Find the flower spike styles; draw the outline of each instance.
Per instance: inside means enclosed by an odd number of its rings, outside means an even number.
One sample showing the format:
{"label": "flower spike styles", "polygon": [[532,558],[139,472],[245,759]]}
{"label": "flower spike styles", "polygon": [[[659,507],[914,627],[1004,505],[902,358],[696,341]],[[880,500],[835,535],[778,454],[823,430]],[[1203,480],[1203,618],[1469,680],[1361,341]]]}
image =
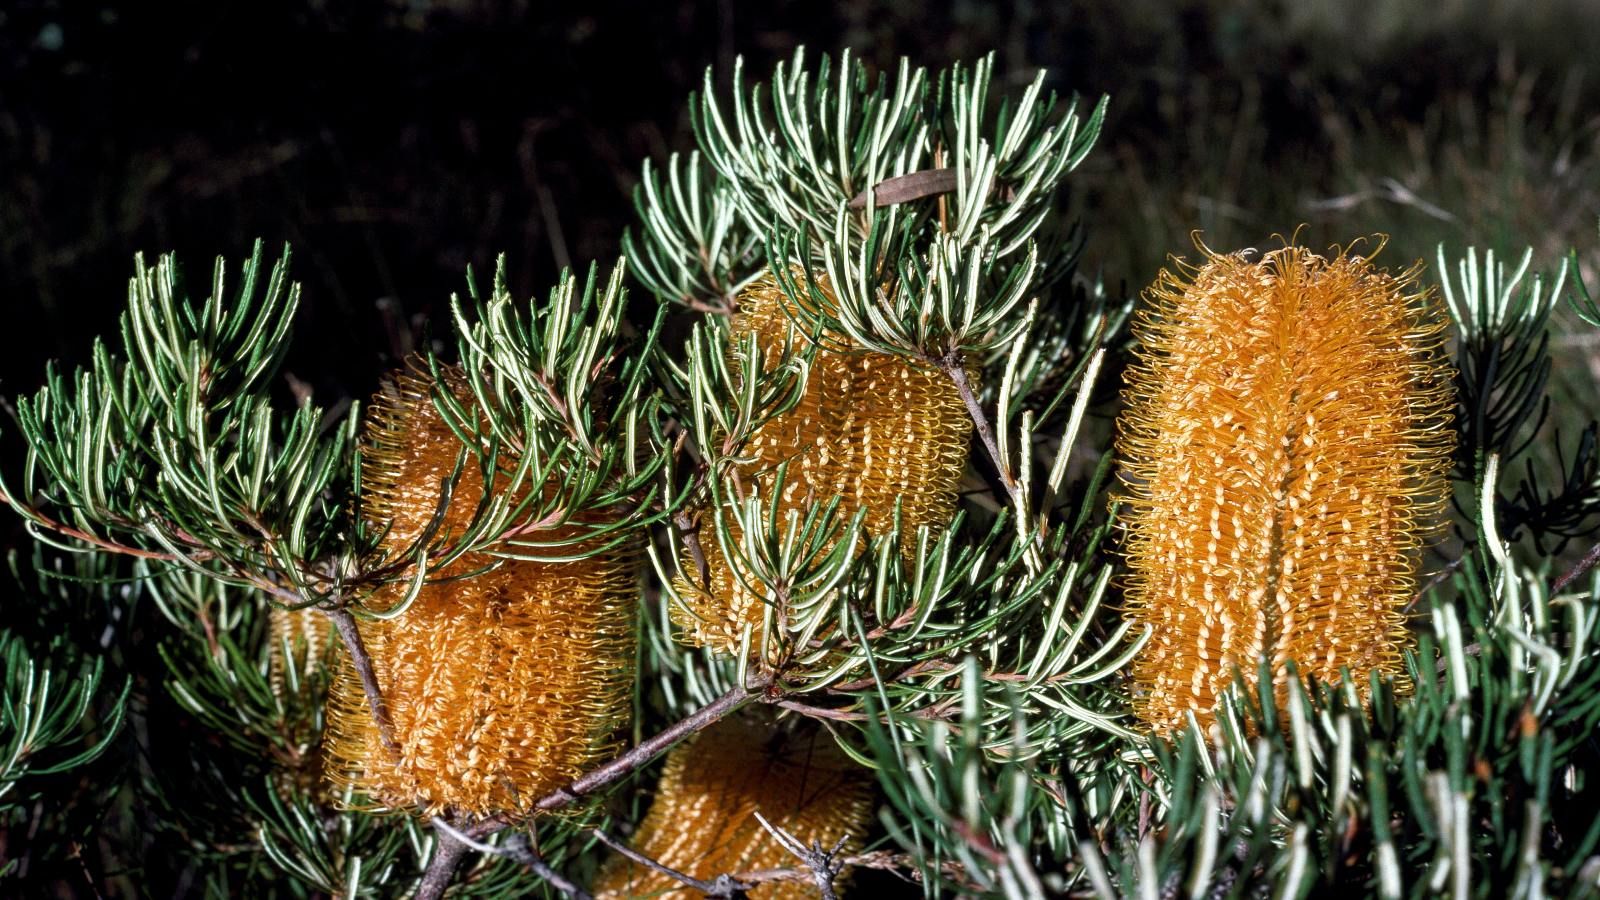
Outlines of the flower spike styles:
{"label": "flower spike styles", "polygon": [[[795,407],[760,426],[744,450],[750,461],[740,466],[740,481],[771,497],[780,465],[786,467],[781,489],[773,499],[782,511],[838,497],[845,516],[864,509],[863,526],[869,534],[882,535],[898,529],[907,539],[924,525],[936,531],[947,526],[954,516],[958,491],[965,472],[972,423],[953,381],[932,365],[904,357],[837,346],[844,337],[831,334],[817,345],[802,397]],[[700,540],[709,580],[704,589],[690,583],[695,567],[687,562],[674,588],[688,608],[672,607],[673,618],[692,642],[727,652],[738,647],[745,627],[760,629],[768,604],[755,573],[738,572],[715,540]],[[753,333],[768,365],[774,365],[786,346],[802,346],[810,340],[799,325],[793,301],[771,277],[755,282],[741,296],[731,327],[735,338]],[[819,277],[817,286],[824,304],[833,302],[825,278]],[[913,541],[907,540],[901,545],[909,556]]]}
{"label": "flower spike styles", "polygon": [[[859,847],[872,811],[871,774],[844,755],[825,730],[802,723],[774,723],[770,716],[757,712],[731,716],[669,753],[654,800],[631,843],[634,850],[677,871],[708,881],[720,876],[797,866],[799,862],[759,823],[756,813],[808,846],[814,843],[831,850],[843,840],[842,852],[848,854]],[[679,882],[615,853],[600,869],[591,893],[608,900],[637,897],[689,898],[694,893]],[[786,900],[819,896],[808,882],[786,881],[760,885],[748,893],[753,900]]]}
{"label": "flower spike styles", "polygon": [[1422,545],[1442,517],[1454,436],[1450,426],[1453,398],[1441,307],[1431,294],[1415,289],[1415,270],[1394,278],[1348,252],[1325,258],[1291,245],[1251,263],[1244,253],[1208,256],[1198,268],[1161,273],[1135,326],[1139,358],[1129,370],[1117,445],[1123,468],[1129,616],[1152,629],[1151,639],[1134,663],[1136,713],[1158,734],[1181,729],[1190,711],[1205,728],[1236,672],[1252,687],[1265,661],[1282,710],[1291,659],[1303,676],[1336,684],[1345,668],[1364,692],[1374,671],[1398,677],[1408,636],[1404,611],[1415,595]]}
{"label": "flower spike styles", "polygon": [[284,701],[290,692],[290,671],[298,672],[300,679],[323,670],[333,643],[333,631],[330,621],[322,611],[312,608],[289,609],[273,606],[268,609],[268,682],[273,694]]}
{"label": "flower spike styles", "polygon": [[[759,475],[789,462],[781,500],[789,503],[840,494],[850,507],[865,507],[867,530],[881,534],[893,529],[898,501],[901,527],[908,534],[925,524],[940,529],[952,519],[965,466],[972,425],[956,388],[945,374],[929,364],[902,357],[835,346],[844,336],[831,335],[821,343],[802,401],[796,408],[766,424],[752,439],[753,473]],[[774,360],[786,341],[807,341],[797,324],[793,302],[775,280],[758,281],[740,297],[740,312],[733,322],[737,334],[754,332],[769,360]],[[834,302],[825,277],[817,277],[824,306]]]}
{"label": "flower spike styles", "polygon": [[[497,559],[484,552],[471,552],[431,573],[410,607],[394,618],[363,621],[359,624],[399,743],[398,758],[384,746],[347,653],[329,701],[330,772],[339,787],[352,787],[385,807],[408,807],[433,815],[447,808],[476,815],[526,812],[543,794],[566,783],[615,750],[614,734],[627,712],[634,656],[633,601],[637,591],[637,551],[624,548],[565,563]],[[433,376],[418,370],[396,378],[396,392],[378,397],[367,425],[367,453],[362,474],[367,491],[363,513],[375,528],[388,528],[382,542],[391,552],[401,552],[438,516],[441,539],[452,544],[468,525],[484,494],[484,477],[469,459],[441,516],[441,484],[454,470],[462,445],[432,401]],[[446,385],[462,403],[471,400],[459,372],[446,370]],[[399,602],[408,585],[388,584],[372,602]]]}

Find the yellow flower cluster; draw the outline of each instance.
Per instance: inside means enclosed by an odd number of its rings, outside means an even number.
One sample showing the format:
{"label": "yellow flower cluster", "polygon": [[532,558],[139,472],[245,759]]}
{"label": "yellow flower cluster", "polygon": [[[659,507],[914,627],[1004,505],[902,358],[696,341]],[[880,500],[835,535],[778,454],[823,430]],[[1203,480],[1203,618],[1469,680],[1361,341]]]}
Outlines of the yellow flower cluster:
{"label": "yellow flower cluster", "polygon": [[[815,727],[774,725],[768,717],[756,715],[731,716],[670,752],[653,802],[631,843],[634,850],[675,870],[709,882],[719,876],[801,865],[755,818],[756,812],[809,847],[814,841],[831,850],[843,838],[845,854],[857,847],[868,826],[871,809],[871,782],[866,772],[841,752],[828,734]],[[612,855],[601,868],[592,891],[597,898],[688,897],[694,893],[670,877],[645,868],[620,855]],[[748,894],[754,900],[785,900],[819,896],[815,888],[805,881],[782,881],[760,886]]]}
{"label": "yellow flower cluster", "polygon": [[[348,654],[344,654],[328,705],[328,771],[338,786],[350,786],[382,805],[435,814],[446,809],[476,815],[526,812],[536,800],[612,754],[616,729],[629,708],[635,640],[632,627],[637,591],[637,551],[621,550],[562,564],[499,559],[473,552],[432,573],[408,610],[393,619],[359,622],[399,747],[397,755],[384,746]],[[461,444],[433,403],[431,375],[416,370],[396,377],[394,390],[377,397],[367,423],[363,463],[364,517],[374,528],[387,529],[382,547],[401,553],[440,515],[439,533],[447,544],[464,532],[485,494],[483,474],[470,458],[440,516],[441,486],[455,468]],[[387,585],[371,603],[399,602],[406,584]],[[463,403],[469,398],[460,373],[451,372],[446,385]]]}
{"label": "yellow flower cluster", "polygon": [[269,686],[275,696],[282,700],[288,696],[288,676],[291,669],[300,673],[304,677],[321,671],[333,641],[333,631],[330,620],[324,612],[313,607],[292,609],[273,606],[268,608],[268,670]]}
{"label": "yellow flower cluster", "polygon": [[[772,499],[777,466],[788,463],[780,495],[775,498],[781,510],[838,497],[846,515],[864,508],[867,532],[882,535],[895,529],[897,505],[901,535],[911,536],[924,524],[937,530],[950,523],[967,461],[972,423],[953,381],[936,367],[899,356],[819,346],[815,354],[800,402],[790,411],[762,425],[744,450],[752,459],[737,473],[742,485]],[[686,561],[676,588],[690,609],[672,608],[675,621],[695,643],[723,650],[736,648],[747,625],[759,630],[768,602],[757,578],[735,570],[708,527],[699,540],[707,566],[705,589],[696,584],[696,565]],[[795,307],[774,279],[754,283],[741,296],[732,329],[736,339],[752,334],[770,366],[788,342],[801,347],[810,339],[794,322]],[[823,283],[824,303],[833,303]]]}
{"label": "yellow flower cluster", "polygon": [[1273,676],[1281,708],[1287,694],[1286,662],[1295,660],[1302,675],[1335,684],[1345,668],[1363,686],[1373,671],[1400,676],[1406,639],[1405,610],[1416,594],[1421,548],[1444,508],[1453,443],[1451,373],[1443,351],[1444,319],[1435,297],[1415,289],[1413,272],[1395,278],[1346,253],[1330,259],[1288,246],[1252,263],[1242,254],[1209,257],[1197,269],[1162,273],[1137,321],[1138,361],[1129,370],[1118,444],[1123,466],[1129,616],[1152,629],[1152,637],[1134,664],[1136,713],[1157,733],[1183,728],[1191,710],[1204,728],[1236,671],[1252,686],[1264,660]]}

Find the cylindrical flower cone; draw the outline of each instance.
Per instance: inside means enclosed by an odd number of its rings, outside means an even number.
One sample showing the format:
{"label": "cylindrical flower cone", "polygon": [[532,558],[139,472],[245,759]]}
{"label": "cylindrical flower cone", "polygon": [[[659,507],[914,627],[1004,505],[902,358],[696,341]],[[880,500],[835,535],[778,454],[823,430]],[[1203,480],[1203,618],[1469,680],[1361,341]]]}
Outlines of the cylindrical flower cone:
{"label": "cylindrical flower cone", "polygon": [[[669,754],[652,805],[630,843],[633,850],[674,870],[707,881],[723,876],[802,865],[756,820],[756,812],[809,847],[814,842],[830,849],[843,840],[842,853],[856,849],[866,830],[871,812],[871,775],[841,752],[828,734],[815,727],[775,728],[766,717],[735,715],[681,745]],[[692,897],[696,894],[678,881],[614,853],[601,868],[592,891],[603,898],[658,897]],[[748,893],[753,900],[786,900],[820,895],[808,881],[781,881],[764,884]]]}
{"label": "cylindrical flower cone", "polygon": [[[399,745],[397,755],[383,745],[353,666],[346,655],[329,704],[329,743],[335,779],[384,806],[412,808],[429,815],[448,809],[475,815],[525,812],[544,794],[568,782],[615,750],[615,731],[627,713],[634,657],[633,607],[637,594],[636,551],[623,548],[573,562],[551,563],[508,560],[495,567],[487,554],[469,554],[433,574],[407,611],[393,619],[362,621],[360,627]],[[363,512],[375,527],[389,526],[384,545],[398,551],[417,537],[437,512],[442,482],[453,471],[461,444],[430,399],[431,378],[422,372],[400,376],[396,395],[379,397],[369,423],[363,477],[368,499]],[[470,460],[441,519],[445,541],[463,533],[483,495],[483,478]],[[385,587],[372,602],[399,601],[405,585]],[[459,382],[449,385],[460,399],[468,396]]]}
{"label": "cylindrical flower cone", "polygon": [[328,616],[321,610],[313,607],[289,609],[273,606],[268,609],[268,684],[275,696],[282,700],[288,696],[290,671],[298,673],[301,678],[314,674],[322,670],[333,642],[333,629]]}
{"label": "cylindrical flower cone", "polygon": [[881,354],[867,354],[856,358],[850,394],[855,414],[849,418],[841,444],[849,448],[849,455],[841,454],[836,471],[843,494],[866,508],[866,528],[879,535],[894,530],[898,503],[900,533],[908,541],[903,550],[909,555],[915,550],[911,542],[917,529],[925,525],[939,531],[952,520],[967,462],[973,422],[950,375],[932,366]]}
{"label": "cylindrical flower cone", "polygon": [[1454,438],[1449,425],[1454,402],[1437,299],[1415,288],[1412,273],[1395,278],[1348,254],[1329,259],[1290,246],[1251,263],[1241,254],[1209,257],[1197,270],[1162,274],[1137,322],[1138,362],[1129,369],[1118,446],[1123,465],[1125,550],[1131,571],[1126,594],[1128,616],[1152,628],[1152,637],[1134,663],[1135,711],[1155,732],[1184,728],[1190,711],[1205,728],[1236,671],[1253,686],[1263,660],[1273,675],[1280,710],[1287,699],[1287,662],[1294,659],[1302,676],[1336,684],[1345,668],[1364,687],[1373,671],[1398,677],[1408,636],[1404,611],[1416,594],[1421,547],[1441,517]]}
{"label": "cylindrical flower cone", "polygon": [[318,743],[319,724],[310,705],[319,701],[335,641],[331,621],[323,610],[309,607],[295,610],[272,606],[268,608],[267,641],[268,685],[273,694],[286,710],[297,711],[284,721],[283,741],[276,751],[280,766],[274,777],[275,784],[287,795],[309,793],[328,800],[322,747]]}
{"label": "cylindrical flower cone", "polygon": [[[839,497],[843,514],[865,508],[865,527],[871,535],[893,532],[897,518],[908,556],[914,550],[910,543],[919,527],[943,528],[953,519],[958,490],[966,468],[972,423],[955,385],[945,373],[930,365],[887,354],[817,347],[803,395],[796,407],[759,428],[746,450],[754,459],[739,471],[742,482],[772,497],[778,465],[788,463],[777,501],[781,510]],[[707,569],[705,586],[696,584],[698,563],[685,559],[675,589],[688,608],[672,608],[673,619],[693,643],[726,651],[736,648],[746,628],[759,629],[767,606],[748,573],[738,578],[714,537],[703,527],[700,542]],[[736,335],[754,333],[769,362],[776,359],[786,341],[798,346],[808,339],[794,323],[792,302],[773,279],[764,279],[744,291],[733,326]]]}

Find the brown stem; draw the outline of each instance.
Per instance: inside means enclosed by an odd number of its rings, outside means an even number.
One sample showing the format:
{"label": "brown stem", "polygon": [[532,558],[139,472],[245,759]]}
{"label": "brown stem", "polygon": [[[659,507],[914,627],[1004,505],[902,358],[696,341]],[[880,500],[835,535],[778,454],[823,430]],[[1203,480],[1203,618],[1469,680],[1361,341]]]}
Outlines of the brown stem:
{"label": "brown stem", "polygon": [[695,568],[696,578],[694,585],[704,591],[709,589],[709,566],[699,539],[699,526],[688,514],[680,513],[674,519],[674,524],[683,540],[686,549]]}
{"label": "brown stem", "polygon": [[[884,715],[875,715],[851,710],[820,707],[789,700],[781,700],[773,704],[808,717],[842,721],[860,722],[869,721],[884,721]],[[913,718],[927,720],[940,720],[950,715],[953,710],[937,704],[901,714]]]}
{"label": "brown stem", "polygon": [[709,897],[718,898],[730,898],[748,890],[753,886],[742,883],[725,874],[712,881],[706,881],[676,870],[629,847],[613,838],[600,828],[595,828],[590,831],[596,839],[624,857],[636,863],[685,885]]}
{"label": "brown stem", "polygon": [[350,655],[353,664],[360,679],[370,712],[379,730],[381,740],[387,750],[397,759],[401,753],[392,721],[389,717],[369,654],[366,649],[353,615],[345,608],[336,608],[327,612]]}
{"label": "brown stem", "polygon": [[[978,400],[968,377],[960,351],[953,348],[946,355],[935,361],[955,384],[974,424],[976,430],[992,462],[1002,486],[1007,494],[1012,508],[1019,517],[1026,517],[1032,514],[1024,508],[1023,489],[1012,473],[1008,464],[1002,457],[986,414]],[[1044,531],[1035,522],[1033,542],[1036,548],[1043,548],[1045,541]],[[1031,448],[1023,448],[1023,452],[1031,452]],[[1025,524],[1019,522],[1019,528]]]}
{"label": "brown stem", "polygon": [[685,738],[702,731],[745,703],[758,691],[766,687],[767,681],[763,680],[751,687],[735,686],[709,704],[603,765],[592,770],[566,786],[551,792],[534,804],[534,810],[542,812],[563,808],[595,791],[610,785],[647,764],[658,755]]}
{"label": "brown stem", "polygon": [[1469,558],[1476,548],[1476,542],[1470,542],[1463,546],[1460,555],[1452,560],[1435,573],[1425,585],[1411,597],[1404,610],[1408,614],[1427,592],[1450,578],[1453,573]]}
{"label": "brown stem", "polygon": [[1553,595],[1561,592],[1585,573],[1600,563],[1600,543],[1597,543],[1580,562],[1559,578],[1553,585],[1550,593]]}
{"label": "brown stem", "polygon": [[[533,812],[545,812],[562,808],[631,774],[680,741],[709,727],[766,688],[770,681],[769,677],[759,679],[751,686],[736,686],[707,705],[631,749],[535,802]],[[512,824],[513,820],[506,814],[484,819],[462,830],[463,834],[474,840],[481,840]],[[428,877],[441,878],[448,884],[449,874],[435,875],[434,868],[447,866],[452,873],[459,858],[447,860],[437,857],[429,866]],[[435,894],[426,899],[433,900],[440,895]],[[535,869],[542,877],[549,877]]]}
{"label": "brown stem", "polygon": [[34,508],[19,503],[3,491],[0,491],[0,501],[9,505],[26,519],[46,529],[81,541],[108,552],[145,559],[170,562],[177,561],[178,557],[172,553],[152,551],[114,542],[94,535],[51,518]]}
{"label": "brown stem", "polygon": [[531,871],[542,878],[559,892],[574,900],[593,900],[591,895],[551,867],[543,858],[531,840],[525,842],[512,855],[521,862]]}
{"label": "brown stem", "polygon": [[456,868],[468,849],[467,845],[444,830],[434,829],[436,844],[434,853],[412,900],[437,900],[442,897],[452,881]]}
{"label": "brown stem", "polygon": [[[193,563],[208,562],[218,558],[215,552],[199,546],[198,539],[169,523],[162,524],[178,540],[197,548],[195,552],[187,556],[163,551],[153,551],[121,543],[97,536],[50,517],[36,509],[19,503],[3,490],[0,490],[0,501],[10,506],[31,524],[90,545],[105,552],[160,562],[173,563],[185,561]],[[307,599],[296,591],[286,587],[261,574],[243,570],[237,564],[229,563],[226,575],[242,580],[290,605],[304,605]],[[124,521],[118,527],[131,527]]]}
{"label": "brown stem", "polygon": [[1003,460],[985,412],[978,400],[959,354],[952,352],[937,361],[940,367],[956,386],[974,424],[976,430],[1014,506],[1019,500],[1019,489],[1007,463]]}

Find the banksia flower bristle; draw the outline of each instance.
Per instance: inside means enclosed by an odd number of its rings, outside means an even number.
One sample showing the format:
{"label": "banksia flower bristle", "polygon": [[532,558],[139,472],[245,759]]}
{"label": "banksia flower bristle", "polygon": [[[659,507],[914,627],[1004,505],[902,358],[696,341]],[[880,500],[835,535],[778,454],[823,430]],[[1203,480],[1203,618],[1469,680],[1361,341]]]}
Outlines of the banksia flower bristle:
{"label": "banksia flower bristle", "polygon": [[[898,503],[900,534],[910,537],[923,525],[939,529],[950,523],[965,470],[972,423],[953,381],[936,367],[907,358],[868,351],[849,352],[826,344],[817,348],[801,400],[794,408],[764,424],[753,436],[745,452],[753,459],[739,472],[743,484],[760,488],[770,500],[778,466],[787,462],[779,503],[780,510],[839,497],[844,514],[865,508],[864,526],[870,534],[885,534],[895,529]],[[738,578],[707,528],[700,541],[708,570],[705,589],[693,584],[695,565],[686,561],[675,588],[691,609],[673,608],[675,619],[695,643],[724,650],[735,648],[746,625],[760,628],[766,601]],[[769,364],[774,364],[787,342],[798,348],[810,339],[795,323],[793,302],[773,278],[755,282],[741,296],[732,328],[736,337],[753,333]],[[832,302],[825,279],[819,281],[824,303]]]}
{"label": "banksia flower bristle", "polygon": [[303,676],[321,671],[332,643],[333,630],[328,616],[322,611],[313,607],[290,609],[273,606],[268,609],[268,663],[269,687],[280,700],[285,698],[288,690],[288,673],[292,668]]}
{"label": "banksia flower bristle", "polygon": [[1130,369],[1117,446],[1124,466],[1128,614],[1154,631],[1134,666],[1136,712],[1157,733],[1184,727],[1189,710],[1205,728],[1236,670],[1253,686],[1263,659],[1273,674],[1280,710],[1287,695],[1286,662],[1295,660],[1301,675],[1336,684],[1344,667],[1363,686],[1374,670],[1399,676],[1408,635],[1403,612],[1416,593],[1422,543],[1441,518],[1454,439],[1449,423],[1454,398],[1443,346],[1445,325],[1436,297],[1414,290],[1414,272],[1394,278],[1354,256],[1323,257],[1288,246],[1253,264],[1242,255],[1211,256],[1188,277],[1163,271],[1136,326],[1140,358]]}
{"label": "banksia flower bristle", "polygon": [[[814,727],[776,727],[764,716],[734,716],[675,748],[668,756],[655,798],[631,843],[633,850],[679,872],[707,881],[722,875],[801,865],[756,819],[755,812],[809,846],[815,842],[830,850],[843,839],[844,854],[858,847],[870,820],[872,798],[870,775],[841,751],[826,732]],[[680,883],[615,853],[602,867],[593,886],[594,896],[605,898],[695,896]],[[755,900],[780,900],[819,896],[809,882],[784,881],[761,885],[748,893]]]}
{"label": "banksia flower bristle", "polygon": [[318,742],[320,723],[314,714],[323,696],[326,670],[335,641],[331,620],[323,611],[313,607],[290,609],[273,606],[268,608],[268,686],[283,708],[297,712],[284,720],[281,733],[285,740],[274,750],[280,764],[273,780],[286,797],[293,792],[309,793],[321,799],[328,799],[323,768],[323,754]]}
{"label": "banksia flower bristle", "polygon": [[[623,549],[564,564],[508,560],[493,568],[488,554],[468,554],[429,578],[408,610],[393,619],[359,623],[399,746],[398,758],[384,746],[347,654],[329,702],[329,770],[335,779],[390,807],[415,807],[429,815],[447,808],[476,815],[525,812],[541,796],[568,782],[612,751],[614,732],[627,712],[634,656],[633,601],[636,596],[636,551]],[[403,550],[437,512],[442,481],[453,470],[461,444],[429,398],[431,379],[425,372],[400,375],[394,395],[378,397],[368,428],[362,474],[369,500],[362,511],[374,527],[390,528],[382,542],[389,551]],[[470,459],[443,516],[442,537],[447,543],[463,531],[483,496],[483,479]],[[405,584],[383,588],[371,603],[400,600]],[[456,373],[449,374],[449,387],[466,403],[468,396]]]}

